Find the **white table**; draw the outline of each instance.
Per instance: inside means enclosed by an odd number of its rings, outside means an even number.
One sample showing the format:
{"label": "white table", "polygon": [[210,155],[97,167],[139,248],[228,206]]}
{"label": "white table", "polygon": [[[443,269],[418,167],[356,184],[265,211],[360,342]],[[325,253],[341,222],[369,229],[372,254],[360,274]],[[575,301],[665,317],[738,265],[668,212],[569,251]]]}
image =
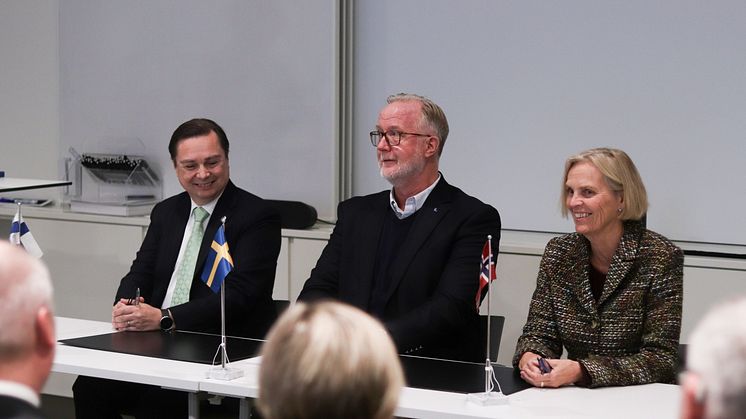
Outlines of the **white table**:
{"label": "white table", "polygon": [[[508,395],[509,404],[497,406],[483,406],[468,402],[466,394],[406,387],[402,391],[395,415],[402,417],[444,419],[500,418],[520,419],[539,418],[545,419],[552,418],[580,419],[597,418],[621,419],[638,418],[673,419],[679,418],[680,390],[677,385],[658,384],[590,389],[575,387],[568,387],[557,389],[543,389],[533,388]],[[258,377],[259,362],[253,359],[233,363],[234,367],[242,368],[247,373],[244,377],[231,381],[221,381],[205,379],[200,385],[200,390],[213,394],[244,398],[256,398],[258,394]]]}
{"label": "white table", "polygon": [[[57,372],[153,385],[188,392],[189,418],[199,418],[198,400],[195,394],[200,390],[199,385],[204,378],[209,366],[201,364],[155,358],[105,351],[100,351],[58,344],[52,371]],[[57,340],[102,334],[113,331],[110,323],[61,317],[56,317]]]}
{"label": "white table", "polygon": [[0,192],[5,192],[54,187],[71,185],[73,182],[58,180],[46,180],[32,179],[16,178],[0,177]]}
{"label": "white table", "polygon": [[[406,387],[402,391],[396,415],[415,418],[491,418],[522,419],[539,418],[543,419],[562,418],[572,419],[605,418],[615,419],[638,418],[674,419],[679,417],[680,389],[677,385],[651,384],[647,385],[593,389],[570,387],[555,389],[543,389],[533,388],[508,395],[509,404],[500,406],[481,406],[468,402],[465,394]],[[223,381],[206,378],[207,365],[71,347],[59,344],[53,371],[150,384],[190,392],[190,418],[197,418],[199,413],[196,397],[198,391],[242,399],[241,406],[241,418],[248,417],[249,400],[258,397],[258,377],[260,358],[253,358],[234,362],[230,366],[244,370],[244,376],[233,381]],[[108,323],[57,317],[58,339],[87,336],[112,331]]]}

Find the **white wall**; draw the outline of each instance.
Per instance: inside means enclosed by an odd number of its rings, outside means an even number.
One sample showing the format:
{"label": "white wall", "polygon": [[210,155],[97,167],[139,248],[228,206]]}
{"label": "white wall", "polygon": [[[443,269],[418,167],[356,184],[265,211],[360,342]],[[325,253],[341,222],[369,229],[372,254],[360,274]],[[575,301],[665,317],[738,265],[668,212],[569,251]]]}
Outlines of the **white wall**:
{"label": "white wall", "polygon": [[[5,0],[0,3],[0,54],[2,61],[0,68],[0,125],[3,129],[0,139],[0,170],[5,170],[8,176],[22,177],[57,178],[58,157],[64,150],[58,150],[59,132],[59,96],[58,20],[59,6],[57,0],[35,1]],[[526,315],[543,245],[520,234],[511,239],[505,233],[501,245],[510,246],[499,257],[499,278],[494,295],[493,313],[507,316],[506,325],[502,341],[499,361],[508,362]],[[687,257],[682,341],[686,342],[688,334],[702,314],[717,301],[730,296],[746,293],[746,269],[743,262],[725,263],[724,267],[706,268],[723,263],[701,263],[701,258]],[[364,115],[356,121],[357,129],[365,131],[375,122],[375,114],[385,98],[386,90],[370,94],[371,104],[359,104]],[[359,151],[358,176],[377,177],[370,146],[363,132],[358,135]],[[373,80],[386,79],[390,67],[379,63],[383,60],[397,66],[414,66],[412,62],[404,57],[386,55],[384,50],[361,61],[368,66],[378,63],[379,75]],[[522,201],[514,196],[505,198],[497,206],[505,216],[508,208],[521,209]],[[692,191],[692,197],[705,196],[718,210],[726,197],[713,195],[707,190]],[[362,179],[356,179],[357,194],[371,192],[359,183]],[[449,152],[456,150],[460,139],[455,136]],[[384,182],[368,189],[375,190],[386,187]],[[293,277],[304,277],[304,272],[293,272]],[[364,14],[359,19],[374,19],[368,14]],[[450,180],[454,171],[445,172]],[[60,192],[50,191],[55,197]],[[39,197],[40,190],[33,193]],[[738,193],[742,188],[730,192]],[[672,176],[666,172],[662,176]]]}
{"label": "white wall", "polygon": [[[328,0],[310,2],[225,0],[213,2],[198,0],[130,0],[125,2],[66,0],[60,4],[61,153],[66,156],[68,146],[73,146],[81,153],[115,153],[144,154],[163,178],[165,197],[182,191],[175,177],[166,148],[173,130],[184,121],[196,117],[210,117],[224,128],[230,141],[231,178],[237,185],[266,198],[302,201],[313,205],[323,219],[333,218],[336,206],[336,48],[337,44],[336,1]],[[143,143],[145,149],[130,145],[136,139]]]}
{"label": "white wall", "polygon": [[702,1],[694,0],[558,1],[536,0],[381,0],[356,2],[355,43],[353,194],[366,194],[386,188],[375,167],[375,154],[367,138],[387,94],[405,91],[428,95],[444,108],[452,128],[440,164],[448,181],[499,209],[505,229],[563,232],[573,227],[559,216],[558,201],[564,160],[570,155],[591,147],[610,146],[625,149],[636,163],[647,186],[651,203],[648,226],[672,239],[746,245],[746,195],[741,193],[746,175],[746,155],[743,151],[746,109],[746,2],[739,0]]}
{"label": "white wall", "polygon": [[[58,0],[29,1],[21,0],[3,0],[0,4],[0,82],[0,169],[9,177],[52,179],[58,178],[59,102]],[[6,195],[11,196],[59,197],[59,190],[38,191]]]}

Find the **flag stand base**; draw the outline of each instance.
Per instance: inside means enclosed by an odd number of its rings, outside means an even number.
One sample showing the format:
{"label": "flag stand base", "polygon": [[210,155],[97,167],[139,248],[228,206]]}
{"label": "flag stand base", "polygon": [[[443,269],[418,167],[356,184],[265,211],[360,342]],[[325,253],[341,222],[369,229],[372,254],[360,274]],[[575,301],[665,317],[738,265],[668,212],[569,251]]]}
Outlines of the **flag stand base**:
{"label": "flag stand base", "polygon": [[207,373],[207,378],[226,381],[233,380],[244,376],[244,371],[240,369],[236,368],[226,367],[212,367]]}
{"label": "flag stand base", "polygon": [[506,405],[510,403],[508,397],[501,392],[492,391],[488,393],[484,392],[478,393],[471,393],[467,394],[467,398],[468,402],[484,406],[495,405]]}

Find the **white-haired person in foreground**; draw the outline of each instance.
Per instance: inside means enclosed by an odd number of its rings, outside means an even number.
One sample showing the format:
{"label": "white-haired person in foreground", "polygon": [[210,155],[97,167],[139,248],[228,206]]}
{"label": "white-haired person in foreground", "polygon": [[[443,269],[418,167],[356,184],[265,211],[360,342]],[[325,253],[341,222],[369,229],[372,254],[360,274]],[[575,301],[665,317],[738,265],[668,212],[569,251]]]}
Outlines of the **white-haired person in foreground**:
{"label": "white-haired person in foreground", "polygon": [[690,338],[686,358],[687,371],[682,378],[683,397],[682,402],[682,419],[733,419],[746,417],[746,321],[746,296],[715,306],[697,326]]}
{"label": "white-haired person in foreground", "polygon": [[44,418],[40,410],[40,393],[52,366],[56,344],[52,306],[52,287],[48,271],[42,263],[22,250],[4,241],[0,241],[0,418]]}
{"label": "white-haired person in foreground", "polygon": [[266,419],[359,418],[389,419],[393,416],[404,381],[402,371],[394,345],[381,323],[359,309],[341,303],[322,302],[313,304],[297,303],[286,311],[272,328],[262,351],[262,359],[259,380],[259,398],[257,406]]}

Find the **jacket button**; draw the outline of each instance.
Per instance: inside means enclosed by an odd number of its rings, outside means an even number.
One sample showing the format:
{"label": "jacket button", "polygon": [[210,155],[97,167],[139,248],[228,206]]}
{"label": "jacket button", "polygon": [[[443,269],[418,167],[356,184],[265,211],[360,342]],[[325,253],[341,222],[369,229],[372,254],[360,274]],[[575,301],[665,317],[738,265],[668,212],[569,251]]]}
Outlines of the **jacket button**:
{"label": "jacket button", "polygon": [[593,319],[591,323],[591,328],[593,329],[597,329],[599,327],[600,323],[597,319]]}

